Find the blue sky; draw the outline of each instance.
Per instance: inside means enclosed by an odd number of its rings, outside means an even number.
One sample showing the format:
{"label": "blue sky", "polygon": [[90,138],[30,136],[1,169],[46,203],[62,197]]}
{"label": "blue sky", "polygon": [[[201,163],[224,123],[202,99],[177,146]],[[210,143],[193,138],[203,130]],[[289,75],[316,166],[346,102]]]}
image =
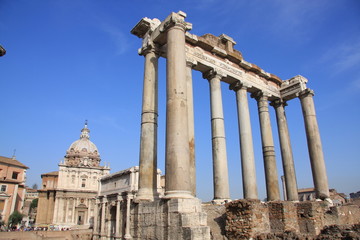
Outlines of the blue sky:
{"label": "blue sky", "polygon": [[[0,43],[8,52],[0,60],[1,117],[0,122],[0,155],[11,157],[15,148],[17,159],[31,168],[27,172],[27,185],[40,184],[42,173],[58,170],[58,164],[62,159],[71,143],[79,138],[85,119],[89,121],[91,139],[97,146],[102,158],[102,164],[109,163],[113,172],[137,165],[139,153],[141,101],[144,59],[136,53],[142,41],[129,33],[142,17],[163,19],[172,12],[183,11],[187,13],[187,21],[193,24],[192,33],[198,35],[210,33],[218,36],[224,32],[237,42],[236,49],[242,52],[244,59],[285,80],[300,74],[309,80],[308,87],[315,90],[315,101],[330,187],[347,194],[360,190],[359,128],[360,116],[360,17],[360,2],[356,0],[309,1],[263,0],[155,1],[84,1],[56,0],[50,1],[0,0]],[[208,82],[197,72],[193,72],[198,196],[205,201],[211,200],[213,195],[209,91]],[[239,140],[235,96],[224,83],[222,87],[231,195],[232,199],[242,198],[242,189]],[[300,103],[298,99],[292,99],[286,108],[299,189],[313,186]],[[256,163],[258,188],[260,199],[266,195],[258,115],[255,100],[249,98]],[[160,59],[159,70],[159,168],[164,172],[165,106],[165,59]],[[271,108],[271,118],[276,149],[279,176],[283,174],[274,112]]]}

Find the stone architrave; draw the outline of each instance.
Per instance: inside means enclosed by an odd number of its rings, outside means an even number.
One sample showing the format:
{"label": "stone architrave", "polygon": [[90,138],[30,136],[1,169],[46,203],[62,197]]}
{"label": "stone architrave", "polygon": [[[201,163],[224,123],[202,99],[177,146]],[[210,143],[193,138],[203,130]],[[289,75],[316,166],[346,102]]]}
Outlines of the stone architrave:
{"label": "stone architrave", "polygon": [[250,116],[248,103],[247,92],[247,86],[246,86],[240,82],[236,82],[230,85],[230,89],[235,91],[236,95],[238,115],[240,141],[241,159],[242,171],[243,189],[244,199],[258,199],[257,186],[256,179],[255,160],[253,146],[252,134]]}
{"label": "stone architrave", "polygon": [[158,107],[158,56],[155,47],[153,43],[148,43],[145,47],[141,49],[140,53],[145,56],[145,66],[143,88],[142,116],[141,121],[141,139],[140,146],[139,169],[139,191],[137,194],[136,201],[141,201],[143,200],[150,201],[158,197],[157,190],[157,129]]}
{"label": "stone architrave", "polygon": [[259,91],[252,95],[257,101],[260,126],[262,143],[265,174],[267,194],[267,200],[269,201],[280,200],[280,195],[278,177],[276,164],[276,160],[274,147],[274,143],[272,133],[269,110],[268,105],[268,96],[264,92]]}
{"label": "stone architrave", "polygon": [[304,91],[300,92],[299,96],[301,103],[305,126],[309,153],[312,171],[314,184],[316,193],[316,197],[323,200],[330,197],[328,183],[325,164],[320,136],[316,115],[313,98],[314,94],[313,90],[309,89],[305,89]]}
{"label": "stone architrave", "polygon": [[188,120],[187,84],[186,77],[185,39],[185,32],[190,26],[184,20],[185,15],[173,14],[162,27],[162,31],[166,32],[167,40],[167,46],[166,50],[167,60],[167,75],[166,124],[166,165],[165,198],[193,198],[191,191],[190,166],[189,167],[190,158]]}
{"label": "stone architrave", "polygon": [[224,77],[219,71],[211,70],[202,76],[209,80],[210,90],[211,117],[212,143],[213,167],[214,195],[213,201],[220,203],[230,200],[229,186],[227,157],[226,148],[226,143],[224,121],[221,88],[221,78]]}
{"label": "stone architrave", "polygon": [[287,105],[287,103],[279,99],[272,102],[271,105],[274,107],[276,114],[279,138],[282,161],[284,176],[284,186],[286,190],[284,196],[286,196],[285,200],[294,201],[298,201],[298,192],[296,176],[295,168],[292,151],[287,121],[284,107]]}

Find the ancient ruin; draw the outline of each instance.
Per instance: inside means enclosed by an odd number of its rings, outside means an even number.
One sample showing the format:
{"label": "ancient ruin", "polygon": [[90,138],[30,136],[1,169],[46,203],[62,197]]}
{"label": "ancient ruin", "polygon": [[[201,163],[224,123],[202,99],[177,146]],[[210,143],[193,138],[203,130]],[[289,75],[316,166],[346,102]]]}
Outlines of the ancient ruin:
{"label": "ancient ruin", "polygon": [[[126,194],[120,192],[108,194],[100,194],[97,205],[99,215],[94,224],[94,238],[99,239],[174,239],[222,239],[225,235],[230,239],[248,239],[260,233],[269,234],[285,231],[304,234],[318,234],[322,227],[329,225],[331,221],[322,221],[325,210],[331,206],[327,176],[313,99],[314,91],[306,87],[307,79],[301,76],[297,76],[285,81],[244,60],[241,53],[233,47],[237,43],[230,37],[224,34],[217,37],[210,34],[199,36],[187,32],[192,29],[192,24],[185,21],[186,13],[172,13],[164,20],[143,18],[130,32],[143,40],[138,53],[145,57],[145,62],[141,124],[141,134],[138,190],[125,190]],[[192,92],[192,70],[200,71],[210,84],[214,195],[212,205],[203,205],[200,199],[196,198],[196,192],[193,97]],[[292,150],[285,112],[286,102],[296,98],[300,99],[304,120],[316,196],[319,202],[297,203],[298,193]],[[230,202],[229,184],[221,89],[220,84],[221,80],[229,85],[229,89],[235,93],[237,104],[244,199]],[[157,164],[158,72],[158,57],[166,57],[166,125],[165,190],[163,195],[159,193],[159,180]],[[255,172],[254,153],[248,103],[248,92],[257,103],[260,123],[268,203],[259,202]],[[275,108],[286,189],[287,201],[280,201],[280,193],[269,110],[269,105]],[[207,212],[213,212],[216,216],[207,219]]]}

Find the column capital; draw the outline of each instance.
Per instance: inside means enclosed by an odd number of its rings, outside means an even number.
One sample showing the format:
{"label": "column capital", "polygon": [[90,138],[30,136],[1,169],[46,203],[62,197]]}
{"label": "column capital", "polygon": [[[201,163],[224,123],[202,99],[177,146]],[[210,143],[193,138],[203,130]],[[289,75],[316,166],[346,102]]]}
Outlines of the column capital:
{"label": "column capital", "polygon": [[210,80],[214,78],[219,78],[219,80],[220,80],[225,77],[228,76],[221,71],[222,70],[215,69],[211,69],[208,71],[203,73],[203,78],[206,79]]}
{"label": "column capital", "polygon": [[159,31],[161,32],[165,32],[174,27],[175,27],[184,31],[184,32],[188,31],[192,29],[192,24],[187,22],[185,22],[186,14],[185,12],[179,11],[178,13],[174,13],[174,12],[171,13],[160,27]]}
{"label": "column capital", "polygon": [[229,85],[229,89],[232,90],[236,91],[235,92],[241,89],[247,89],[251,87],[251,86],[245,83],[240,81],[237,81]]}
{"label": "column capital", "polygon": [[282,99],[278,99],[271,101],[270,104],[272,106],[275,108],[277,108],[281,106],[285,107],[285,106],[289,105],[287,103],[287,101],[285,101]]}
{"label": "column capital", "polygon": [[314,91],[311,89],[308,88],[298,93],[298,97],[301,99],[310,95],[313,96],[314,96]]}
{"label": "column capital", "polygon": [[258,101],[262,100],[266,100],[266,102],[271,95],[270,93],[260,90],[251,94],[251,97],[256,99]]}
{"label": "column capital", "polygon": [[154,54],[158,57],[160,54],[160,48],[151,40],[150,36],[146,36],[143,40],[141,48],[138,49],[138,54],[144,56],[145,56],[150,53],[156,53]]}

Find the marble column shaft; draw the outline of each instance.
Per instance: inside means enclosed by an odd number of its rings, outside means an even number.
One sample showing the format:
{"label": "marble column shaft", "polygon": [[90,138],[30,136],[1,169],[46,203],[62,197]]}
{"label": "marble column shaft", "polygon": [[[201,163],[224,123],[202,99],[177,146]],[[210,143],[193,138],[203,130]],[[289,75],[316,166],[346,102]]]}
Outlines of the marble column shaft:
{"label": "marble column shaft", "polygon": [[186,63],[186,73],[187,91],[188,113],[188,128],[189,132],[188,134],[189,140],[190,162],[189,164],[190,168],[190,170],[191,192],[193,196],[196,196],[196,171],[195,150],[195,143],[194,122],[194,117],[193,96],[192,71],[192,67],[195,63],[188,61]]}
{"label": "marble column shaft", "polygon": [[157,171],[157,129],[158,107],[158,57],[155,52],[154,47],[145,51],[145,64],[143,88],[142,116],[141,123],[141,135],[139,167],[139,190],[137,196],[137,200],[153,200],[155,195],[157,194],[157,177],[156,179]]}
{"label": "marble column shaft", "polygon": [[284,106],[287,104],[281,100],[276,100],[270,104],[274,107],[276,114],[277,122],[281,153],[284,176],[284,183],[286,191],[286,200],[293,201],[298,201],[298,190],[296,176],[295,168],[291,144],[288,127]]}
{"label": "marble column shaft", "polygon": [[316,115],[314,103],[313,98],[314,93],[311,89],[306,89],[300,93],[299,96],[301,103],[305,126],[309,153],[312,171],[314,184],[316,193],[316,197],[322,199],[329,198],[329,190],[325,164],[320,136]]}
{"label": "marble column shaft", "polygon": [[239,129],[240,141],[241,159],[242,171],[243,189],[244,199],[258,199],[257,186],[256,179],[255,160],[253,146],[252,133],[250,117],[248,102],[247,93],[247,87],[239,82],[235,83],[230,85],[230,89],[234,90],[236,93],[238,116]]}
{"label": "marble column shaft", "polygon": [[230,199],[229,187],[228,172],[228,168],[226,147],[226,143],[224,121],[221,88],[221,81],[222,76],[212,70],[203,76],[209,80],[210,90],[211,116],[212,138],[213,171],[214,191],[214,200],[226,200]]}
{"label": "marble column shaft", "polygon": [[191,190],[190,168],[189,164],[190,160],[188,121],[187,92],[186,71],[185,46],[185,27],[183,23],[176,22],[171,24],[167,32],[167,82],[166,137],[166,165],[165,198],[192,198]]}
{"label": "marble column shaft", "polygon": [[266,183],[267,197],[268,201],[280,200],[280,195],[278,177],[277,169],[276,165],[276,161],[273,138],[268,105],[268,97],[261,92],[257,92],[255,97],[257,101],[260,125],[262,144],[264,165]]}

